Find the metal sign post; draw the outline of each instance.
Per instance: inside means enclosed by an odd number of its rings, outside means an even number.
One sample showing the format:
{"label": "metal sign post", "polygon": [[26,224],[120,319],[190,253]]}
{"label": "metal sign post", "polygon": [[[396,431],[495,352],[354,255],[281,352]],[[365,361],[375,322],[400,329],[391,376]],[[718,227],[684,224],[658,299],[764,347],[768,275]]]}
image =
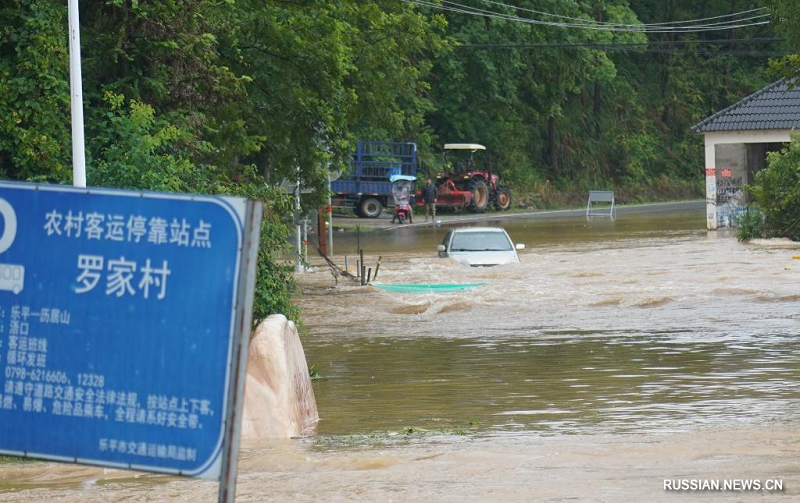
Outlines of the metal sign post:
{"label": "metal sign post", "polygon": [[245,370],[251,320],[261,205],[238,198],[152,193],[20,183],[0,182],[0,397],[0,453],[78,463],[196,477],[222,482],[220,496],[230,502],[233,496]]}
{"label": "metal sign post", "polygon": [[69,44],[70,66],[71,110],[71,119],[73,166],[73,183],[75,187],[86,187],[83,104],[82,97],[82,81],[78,0],[69,0],[68,8],[69,20]]}
{"label": "metal sign post", "polygon": [[225,422],[225,438],[219,489],[219,503],[230,503],[234,502],[237,473],[244,391],[252,318],[252,300],[254,295],[260,230],[263,208],[260,203],[249,202],[245,215],[245,237],[241,254],[243,265],[239,276],[237,297],[241,302],[237,306],[236,326],[233,332],[238,335],[234,348],[235,354],[231,361],[230,375],[234,376],[234,381],[228,397],[228,415]]}

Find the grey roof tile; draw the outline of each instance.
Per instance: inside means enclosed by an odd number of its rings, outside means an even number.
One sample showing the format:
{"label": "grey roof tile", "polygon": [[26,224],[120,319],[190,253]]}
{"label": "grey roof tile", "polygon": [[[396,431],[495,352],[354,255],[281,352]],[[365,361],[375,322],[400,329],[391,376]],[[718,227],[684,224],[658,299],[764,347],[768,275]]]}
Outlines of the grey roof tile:
{"label": "grey roof tile", "polygon": [[782,79],[705,119],[692,127],[693,132],[700,133],[715,131],[739,131],[773,129],[785,129],[800,128],[800,85],[790,90],[786,80]]}

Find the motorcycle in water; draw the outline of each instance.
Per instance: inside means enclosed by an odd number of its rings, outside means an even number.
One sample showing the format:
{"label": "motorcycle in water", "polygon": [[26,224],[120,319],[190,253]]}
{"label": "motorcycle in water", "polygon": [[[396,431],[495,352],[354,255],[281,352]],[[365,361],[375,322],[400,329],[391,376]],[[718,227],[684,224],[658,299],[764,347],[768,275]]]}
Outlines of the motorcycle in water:
{"label": "motorcycle in water", "polygon": [[415,194],[415,187],[416,177],[408,175],[394,175],[389,178],[392,185],[392,194],[395,206],[392,223],[396,220],[403,225],[406,219],[409,223],[413,223],[411,208]]}

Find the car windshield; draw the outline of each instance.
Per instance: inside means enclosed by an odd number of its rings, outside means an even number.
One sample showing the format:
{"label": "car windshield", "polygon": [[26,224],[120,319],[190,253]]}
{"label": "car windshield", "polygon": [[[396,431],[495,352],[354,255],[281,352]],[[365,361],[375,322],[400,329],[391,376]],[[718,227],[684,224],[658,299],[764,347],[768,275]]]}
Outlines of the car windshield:
{"label": "car windshield", "polygon": [[513,249],[511,243],[504,233],[500,232],[465,232],[463,233],[455,233],[452,243],[450,251],[456,252],[463,251],[509,251]]}

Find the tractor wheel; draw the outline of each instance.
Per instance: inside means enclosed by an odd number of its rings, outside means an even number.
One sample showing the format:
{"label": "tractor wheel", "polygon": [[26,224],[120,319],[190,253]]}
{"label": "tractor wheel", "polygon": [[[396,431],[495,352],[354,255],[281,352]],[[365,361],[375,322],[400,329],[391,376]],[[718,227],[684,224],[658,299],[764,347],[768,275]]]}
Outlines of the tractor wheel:
{"label": "tractor wheel", "polygon": [[495,200],[495,206],[497,210],[501,211],[505,211],[510,209],[512,201],[510,191],[508,187],[502,186],[498,186],[496,193]]}
{"label": "tractor wheel", "polygon": [[358,208],[359,212],[359,216],[366,218],[376,218],[382,213],[383,207],[381,203],[378,199],[374,198],[365,198],[360,201]]}
{"label": "tractor wheel", "polygon": [[469,212],[478,213],[485,211],[489,202],[489,193],[487,185],[483,180],[478,179],[474,179],[469,182],[468,189],[473,195],[472,201],[468,208]]}

